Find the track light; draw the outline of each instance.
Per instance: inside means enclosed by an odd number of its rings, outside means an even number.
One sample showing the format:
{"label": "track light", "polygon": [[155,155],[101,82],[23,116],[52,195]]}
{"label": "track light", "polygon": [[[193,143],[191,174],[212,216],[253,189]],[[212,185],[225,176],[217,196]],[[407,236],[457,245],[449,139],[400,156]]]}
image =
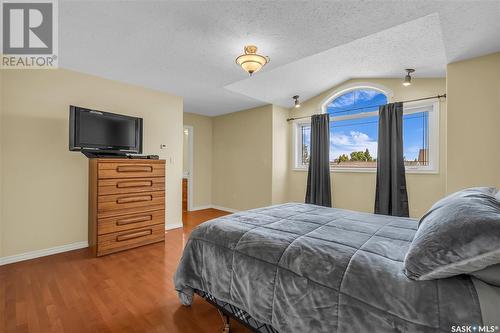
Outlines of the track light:
{"label": "track light", "polygon": [[410,86],[412,84],[411,81],[412,80],[411,73],[415,72],[415,69],[406,69],[407,73],[407,74],[404,79],[403,84],[403,86]]}
{"label": "track light", "polygon": [[299,95],[295,95],[292,97],[294,100],[294,107],[296,108],[300,108],[301,105],[299,99]]}

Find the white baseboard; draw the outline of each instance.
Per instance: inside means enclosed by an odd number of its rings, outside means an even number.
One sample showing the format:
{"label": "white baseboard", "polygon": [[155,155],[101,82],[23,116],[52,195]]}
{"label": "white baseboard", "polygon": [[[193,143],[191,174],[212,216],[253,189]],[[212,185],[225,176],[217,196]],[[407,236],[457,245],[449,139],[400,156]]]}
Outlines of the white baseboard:
{"label": "white baseboard", "polygon": [[15,255],[8,256],[0,258],[0,266],[8,264],[27,260],[36,258],[55,254],[69,251],[88,247],[88,241],[81,241],[83,242],[78,242],[60,246],[39,250],[27,252]]}
{"label": "white baseboard", "polygon": [[239,210],[231,208],[219,206],[217,205],[212,205],[211,208],[224,211],[232,213],[235,213],[239,211]]}
{"label": "white baseboard", "polygon": [[214,209],[221,210],[233,213],[238,212],[238,210],[230,208],[220,206],[216,205],[205,205],[201,206],[198,206],[194,207],[189,211],[197,211],[207,209]]}
{"label": "white baseboard", "polygon": [[192,207],[190,210],[191,211],[196,211],[200,210],[209,209],[213,207],[212,205],[203,205],[201,206]]}
{"label": "white baseboard", "polygon": [[165,229],[166,230],[170,230],[174,229],[181,228],[183,227],[183,223],[181,221],[180,223],[172,224],[166,224]]}

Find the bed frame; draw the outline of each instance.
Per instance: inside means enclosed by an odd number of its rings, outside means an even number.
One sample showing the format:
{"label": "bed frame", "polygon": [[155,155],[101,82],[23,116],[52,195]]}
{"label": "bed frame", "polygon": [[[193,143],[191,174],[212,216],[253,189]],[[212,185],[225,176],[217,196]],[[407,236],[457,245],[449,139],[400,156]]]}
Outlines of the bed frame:
{"label": "bed frame", "polygon": [[280,333],[270,325],[262,323],[255,319],[249,314],[245,311],[240,309],[232,304],[219,300],[212,295],[206,292],[199,290],[194,289],[194,292],[204,299],[209,303],[216,307],[223,319],[224,323],[223,333],[230,333],[230,317],[236,320],[255,333]]}

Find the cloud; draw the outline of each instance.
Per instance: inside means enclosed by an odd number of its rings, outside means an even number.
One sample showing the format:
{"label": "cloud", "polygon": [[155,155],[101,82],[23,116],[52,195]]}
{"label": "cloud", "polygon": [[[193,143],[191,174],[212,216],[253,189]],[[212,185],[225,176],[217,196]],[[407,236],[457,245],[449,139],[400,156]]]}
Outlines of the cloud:
{"label": "cloud", "polygon": [[340,155],[345,154],[349,156],[351,152],[356,151],[364,151],[368,149],[372,157],[377,158],[377,141],[371,138],[365,133],[357,131],[350,131],[348,135],[342,132],[334,134],[330,138],[330,159],[334,159],[339,157]]}
{"label": "cloud", "polygon": [[342,108],[348,106],[352,106],[354,102],[354,97],[352,92],[348,92],[348,93],[342,95],[338,97],[334,100],[327,106],[330,108]]}
{"label": "cloud", "polygon": [[350,144],[350,137],[346,135],[342,134],[334,134],[330,139],[330,143],[334,145],[346,145]]}
{"label": "cloud", "polygon": [[367,101],[371,100],[376,96],[382,93],[378,91],[371,89],[364,89],[362,90],[357,90],[357,99],[360,100]]}
{"label": "cloud", "polygon": [[370,141],[371,140],[368,135],[362,132],[356,131],[350,131],[350,134],[355,144],[362,144]]}
{"label": "cloud", "polygon": [[353,107],[357,103],[362,102],[366,102],[370,101],[378,95],[383,93],[376,90],[370,89],[360,89],[358,90],[350,91],[336,98],[336,99],[329,103],[328,108],[340,108]]}

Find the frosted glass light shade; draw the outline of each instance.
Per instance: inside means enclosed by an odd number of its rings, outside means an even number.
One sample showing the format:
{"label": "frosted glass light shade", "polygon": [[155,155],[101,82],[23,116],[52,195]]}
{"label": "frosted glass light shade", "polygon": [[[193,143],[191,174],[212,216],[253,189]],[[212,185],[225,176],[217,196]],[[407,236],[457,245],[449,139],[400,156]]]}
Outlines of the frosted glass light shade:
{"label": "frosted glass light shade", "polygon": [[248,45],[250,46],[245,46],[244,51],[245,49],[245,53],[236,58],[236,63],[239,65],[247,72],[251,75],[259,70],[268,63],[270,59],[268,57],[257,54],[257,47],[253,45]]}

